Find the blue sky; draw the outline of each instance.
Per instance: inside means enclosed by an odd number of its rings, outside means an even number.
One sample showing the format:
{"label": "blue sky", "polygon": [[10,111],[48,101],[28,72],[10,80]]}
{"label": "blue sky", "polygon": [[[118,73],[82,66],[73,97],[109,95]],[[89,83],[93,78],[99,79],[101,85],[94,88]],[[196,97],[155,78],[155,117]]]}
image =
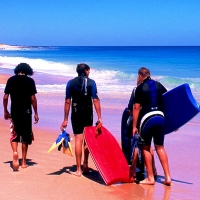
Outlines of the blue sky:
{"label": "blue sky", "polygon": [[169,46],[174,45],[200,45],[200,0],[107,0],[98,1],[94,0],[28,0],[0,0],[0,43],[15,45],[21,45],[68,46],[121,46],[160,46],[165,45]]}

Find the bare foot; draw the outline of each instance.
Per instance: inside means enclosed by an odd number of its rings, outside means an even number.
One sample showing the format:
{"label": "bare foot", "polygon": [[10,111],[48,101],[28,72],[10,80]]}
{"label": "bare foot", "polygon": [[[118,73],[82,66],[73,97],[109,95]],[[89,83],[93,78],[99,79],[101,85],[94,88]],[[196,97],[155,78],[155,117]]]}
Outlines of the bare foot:
{"label": "bare foot", "polygon": [[81,173],[76,171],[77,172],[73,172],[69,171],[69,173],[78,177],[81,177],[82,174]]}
{"label": "bare foot", "polygon": [[169,180],[165,180],[163,183],[164,185],[171,186],[171,179],[167,179]]}
{"label": "bare foot", "polygon": [[18,154],[19,153],[15,152],[13,154],[13,162],[12,163],[13,169],[17,171],[19,169],[19,165]]}
{"label": "bare foot", "polygon": [[155,181],[151,181],[146,178],[147,179],[143,179],[145,180],[139,182],[139,184],[141,184],[154,185],[155,183]]}
{"label": "bare foot", "polygon": [[21,168],[25,168],[30,167],[26,164],[23,164],[22,163]]}

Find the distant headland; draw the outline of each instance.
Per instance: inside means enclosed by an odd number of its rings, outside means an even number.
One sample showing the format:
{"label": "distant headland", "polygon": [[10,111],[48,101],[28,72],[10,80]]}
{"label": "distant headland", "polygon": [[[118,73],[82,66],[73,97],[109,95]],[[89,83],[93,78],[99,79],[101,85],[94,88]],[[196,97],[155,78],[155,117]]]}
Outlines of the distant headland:
{"label": "distant headland", "polygon": [[26,48],[25,46],[12,45],[8,45],[1,43],[0,44],[0,50],[20,50]]}

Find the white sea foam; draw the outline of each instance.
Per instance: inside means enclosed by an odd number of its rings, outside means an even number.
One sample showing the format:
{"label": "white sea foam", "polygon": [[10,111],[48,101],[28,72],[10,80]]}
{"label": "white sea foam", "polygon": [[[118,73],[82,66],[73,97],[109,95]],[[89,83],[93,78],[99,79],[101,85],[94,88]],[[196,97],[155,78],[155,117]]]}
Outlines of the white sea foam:
{"label": "white sea foam", "polygon": [[64,93],[66,86],[67,85],[61,84],[62,85],[57,84],[47,85],[42,85],[38,84],[37,87],[37,91],[40,92],[56,93]]}
{"label": "white sea foam", "polygon": [[[38,91],[45,92],[45,91],[52,92],[63,92],[65,89],[65,85],[59,85],[56,81],[56,77],[61,76],[65,76],[73,78],[73,77],[77,76],[76,70],[76,66],[69,63],[55,62],[42,59],[33,59],[22,57],[16,57],[0,56],[0,67],[6,69],[14,69],[16,65],[22,62],[28,63],[33,68],[37,76],[37,72],[45,74],[55,75],[55,84],[49,85],[49,83],[41,85],[37,84]],[[90,77],[96,81],[98,88],[98,92],[109,93],[123,93],[130,92],[131,94],[132,88],[136,86],[137,73],[133,74],[120,71],[116,70],[105,70],[92,68],[90,73]],[[173,88],[184,83],[188,83],[190,86],[193,92],[198,93],[200,86],[200,78],[180,78],[176,77],[158,76],[151,77],[161,82],[168,90]],[[1,85],[0,85],[0,88],[6,87]]]}
{"label": "white sea foam", "polygon": [[[1,68],[10,69],[14,69],[16,65],[23,62],[27,63],[33,68],[35,72],[54,75],[58,76],[60,75],[69,77],[73,77],[77,76],[76,70],[76,66],[69,64],[57,62],[48,61],[41,59],[32,59],[21,57],[6,57],[0,56],[0,58]],[[117,83],[120,81],[116,77],[119,72],[120,71],[108,70],[101,70],[91,69],[90,73],[90,77],[94,79],[100,84],[112,84]]]}
{"label": "white sea foam", "polygon": [[22,63],[28,63],[34,70],[34,71],[42,73],[46,73],[54,75],[58,75],[60,74],[68,76],[73,76],[76,74],[75,69],[75,67],[71,65],[57,62],[48,61],[41,59],[33,59],[21,57],[14,57],[0,56],[0,58],[1,68],[14,69],[17,64]]}

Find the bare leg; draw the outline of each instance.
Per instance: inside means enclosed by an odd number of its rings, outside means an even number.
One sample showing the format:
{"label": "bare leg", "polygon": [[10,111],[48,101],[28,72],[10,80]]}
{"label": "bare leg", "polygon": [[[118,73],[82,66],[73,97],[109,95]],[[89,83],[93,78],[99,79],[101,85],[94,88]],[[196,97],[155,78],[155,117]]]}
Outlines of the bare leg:
{"label": "bare leg", "polygon": [[11,147],[13,151],[14,152],[12,153],[17,152],[18,144],[18,142],[11,142]]}
{"label": "bare leg", "polygon": [[26,159],[28,148],[28,144],[26,143],[22,143],[22,163],[21,168],[27,168],[28,166],[26,163]]}
{"label": "bare leg", "polygon": [[75,134],[75,151],[76,159],[77,167],[77,171],[75,173],[71,172],[71,174],[78,176],[81,176],[82,175],[81,164],[82,152],[83,138],[83,134]]}
{"label": "bare leg", "polygon": [[165,177],[165,179],[164,184],[169,185],[171,185],[171,180],[169,168],[168,159],[167,154],[164,148],[164,146],[156,145],[155,144],[156,151],[158,155],[160,161],[164,171]]}
{"label": "bare leg", "polygon": [[19,168],[18,151],[17,153],[18,142],[11,142],[11,146],[13,151],[13,159],[12,166],[14,170],[18,170]]}
{"label": "bare leg", "polygon": [[136,168],[138,157],[138,148],[135,148],[132,162],[132,177],[135,178],[136,178]]}
{"label": "bare leg", "polygon": [[152,157],[152,164],[154,177],[155,179],[157,175],[157,172],[155,164],[154,153],[152,148],[151,146],[150,150]]}
{"label": "bare leg", "polygon": [[87,145],[84,143],[84,155],[83,168],[83,172],[85,173],[89,172],[88,164],[89,152]]}
{"label": "bare leg", "polygon": [[142,150],[144,155],[144,160],[147,172],[148,177],[142,181],[139,182],[142,184],[154,185],[155,184],[154,173],[153,175],[152,160],[152,154],[150,152],[150,146],[142,146]]}

